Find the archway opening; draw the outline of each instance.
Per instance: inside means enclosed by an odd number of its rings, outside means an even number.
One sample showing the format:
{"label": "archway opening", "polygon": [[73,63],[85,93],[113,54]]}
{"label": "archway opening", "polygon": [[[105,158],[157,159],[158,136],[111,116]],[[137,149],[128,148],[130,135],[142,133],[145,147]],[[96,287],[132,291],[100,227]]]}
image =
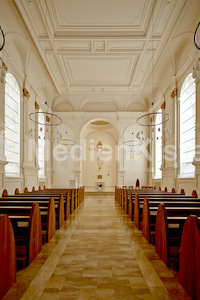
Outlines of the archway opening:
{"label": "archway opening", "polygon": [[118,151],[117,147],[119,138],[117,129],[110,123],[104,120],[95,120],[87,124],[82,131],[81,136],[81,140],[85,150],[85,155],[82,161],[81,172],[81,181],[84,186],[86,191],[114,191],[114,186],[118,184]]}

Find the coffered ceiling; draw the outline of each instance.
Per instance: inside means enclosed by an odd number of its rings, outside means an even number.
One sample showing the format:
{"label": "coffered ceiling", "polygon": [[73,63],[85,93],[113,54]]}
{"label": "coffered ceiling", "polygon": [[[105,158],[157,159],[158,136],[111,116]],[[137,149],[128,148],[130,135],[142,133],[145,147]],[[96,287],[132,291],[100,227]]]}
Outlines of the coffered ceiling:
{"label": "coffered ceiling", "polygon": [[[105,112],[107,104],[109,110],[147,110],[151,102],[151,93],[155,78],[153,80],[153,71],[158,65],[158,61],[167,48],[172,32],[186,10],[191,1],[185,0],[55,0],[13,0],[48,70],[58,95],[52,103],[52,108],[56,110],[92,110],[97,102],[97,111],[103,102]],[[160,64],[159,68],[165,67]]]}

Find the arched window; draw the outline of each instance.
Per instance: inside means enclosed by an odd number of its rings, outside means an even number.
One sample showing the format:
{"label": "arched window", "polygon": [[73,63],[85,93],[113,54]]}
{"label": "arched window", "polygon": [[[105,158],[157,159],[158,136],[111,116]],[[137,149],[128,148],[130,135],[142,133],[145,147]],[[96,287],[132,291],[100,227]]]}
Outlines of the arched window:
{"label": "arched window", "polygon": [[5,90],[5,153],[6,159],[8,163],[5,167],[5,176],[19,176],[20,170],[20,92],[18,84],[16,80],[12,74],[7,73],[6,77]]}
{"label": "arched window", "polygon": [[40,111],[39,110],[38,117],[38,165],[40,169],[39,169],[38,173],[38,177],[40,178],[44,178],[44,173],[45,165],[44,161],[45,147],[45,126],[41,124],[44,124],[44,114],[39,112],[42,112]]}
{"label": "arched window", "polygon": [[196,117],[196,88],[194,79],[192,78],[192,74],[189,74],[182,85],[180,97],[180,177],[194,177],[195,173],[195,168],[192,164],[195,154],[195,139]]}
{"label": "arched window", "polygon": [[162,110],[161,108],[158,112],[155,122],[156,125],[154,131],[155,129],[155,178],[162,178],[162,172],[161,168],[162,164]]}

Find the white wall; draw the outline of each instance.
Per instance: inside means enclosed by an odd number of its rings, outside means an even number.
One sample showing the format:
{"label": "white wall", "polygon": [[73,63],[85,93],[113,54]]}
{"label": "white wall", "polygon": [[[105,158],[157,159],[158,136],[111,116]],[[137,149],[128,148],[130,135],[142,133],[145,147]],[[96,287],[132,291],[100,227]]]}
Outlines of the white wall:
{"label": "white wall", "polygon": [[[52,183],[53,187],[57,188],[66,187],[70,187],[70,180],[74,180],[75,178],[74,169],[75,171],[75,163],[73,159],[72,158],[71,153],[73,145],[70,145],[70,141],[67,140],[75,141],[75,137],[73,129],[63,120],[62,124],[52,130],[52,150],[53,170],[52,174],[53,179]],[[65,145],[61,146],[63,142]]]}
{"label": "white wall", "polygon": [[[145,129],[147,128],[136,125],[131,125],[125,130],[123,138],[125,145],[135,145],[133,146],[126,146],[125,152],[126,151],[124,166],[125,168],[125,174],[124,185],[129,186],[135,186],[137,178],[140,182],[140,186],[147,185],[147,165],[148,167],[147,155],[145,155],[146,151],[148,150],[144,143],[147,142],[148,134],[148,129]],[[139,133],[140,140],[137,139],[136,134]]]}

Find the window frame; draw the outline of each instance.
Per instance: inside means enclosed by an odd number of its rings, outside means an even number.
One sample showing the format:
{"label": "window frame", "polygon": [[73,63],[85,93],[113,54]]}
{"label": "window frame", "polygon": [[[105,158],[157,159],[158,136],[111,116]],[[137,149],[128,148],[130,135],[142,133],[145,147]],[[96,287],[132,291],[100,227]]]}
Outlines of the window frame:
{"label": "window frame", "polygon": [[[40,112],[37,116],[38,125],[37,128],[38,129],[37,132],[38,141],[37,146],[37,159],[38,167],[40,168],[38,171],[38,178],[41,179],[45,178],[45,125],[43,125],[39,124],[40,120],[39,120],[41,116],[46,117],[41,113],[42,111],[40,108],[39,112]],[[43,172],[42,176],[40,173],[40,169],[41,169],[39,163],[40,159],[39,161],[39,154],[43,154]],[[40,140],[42,141],[43,139],[43,148],[42,152],[44,153],[40,153],[39,150],[41,149]],[[40,131],[40,129],[41,128],[44,130]],[[41,139],[39,138],[40,136],[42,137]]]}
{"label": "window frame", "polygon": [[[16,77],[11,73],[7,73],[5,79],[5,86],[4,97],[5,95],[4,102],[4,119],[5,125],[4,144],[4,154],[8,163],[5,166],[5,177],[10,178],[20,178],[21,176],[21,157],[22,153],[21,148],[21,142],[22,136],[21,132],[22,128],[21,116],[22,118],[21,103],[21,97],[20,86],[18,82]],[[6,106],[13,111],[18,114],[18,132],[14,132],[14,131],[8,128],[11,131],[18,134],[19,135],[18,140],[18,152],[15,153],[18,154],[18,162],[14,162],[14,164],[18,165],[18,173],[7,172],[6,169],[8,165],[10,162],[7,158],[6,153],[7,149],[6,148],[6,117],[7,117],[12,120],[6,113]],[[18,113],[11,107],[7,104],[6,105],[6,100],[7,96],[13,100],[18,106]],[[14,92],[18,94],[18,99],[16,102],[16,97],[14,100],[6,91],[6,85],[9,85],[14,91]],[[17,85],[17,89],[14,89],[8,81],[7,79],[10,74],[11,76],[15,82],[16,83],[13,83]],[[11,139],[10,141],[13,143],[13,142]],[[11,175],[8,174],[11,173]],[[18,100],[18,104],[17,102]]]}
{"label": "window frame", "polygon": [[[158,171],[157,164],[157,158],[156,160],[157,154],[156,156],[157,148],[157,137],[161,136],[161,147],[160,145],[161,151],[161,161],[160,168],[162,167],[163,161],[163,149],[162,134],[163,128],[162,124],[158,125],[155,125],[154,128],[154,179],[162,179],[162,170],[160,170],[161,176],[158,176],[157,171]],[[162,123],[162,119],[163,115],[162,114],[158,114],[156,117],[156,121],[155,121],[157,124],[157,118],[160,117]],[[160,126],[161,128],[161,134],[158,134],[157,136],[157,130]],[[162,109],[161,108],[156,112],[158,113],[162,113]]]}
{"label": "window frame", "polygon": [[[193,84],[194,84],[195,103],[191,106],[190,105],[189,110],[194,104],[195,109],[195,113],[193,116],[195,120],[194,127],[195,134],[194,135],[194,149],[193,147],[194,154],[194,158],[195,156],[196,136],[196,86],[195,81],[192,77],[192,73],[190,71],[184,78],[184,79],[181,85],[179,99],[178,116],[179,114],[178,123],[178,131],[179,133],[178,138],[179,144],[178,142],[179,147],[178,150],[179,158],[178,160],[179,162],[178,177],[184,179],[190,178],[195,178],[195,165],[194,168],[194,172],[192,176],[187,176],[189,175],[184,176],[184,173],[181,173],[181,151],[181,147],[182,143],[181,138],[182,137],[181,132],[181,114],[182,96],[181,98],[182,94],[183,87],[188,77],[191,77],[192,81],[188,88]],[[193,163],[193,159],[190,163],[192,164]],[[192,130],[192,127],[191,129],[188,130]],[[185,92],[187,90],[186,88]],[[188,110],[187,108],[186,112]],[[190,97],[192,96],[191,94]],[[187,172],[186,174],[188,174]],[[188,98],[189,100],[189,97]]]}

